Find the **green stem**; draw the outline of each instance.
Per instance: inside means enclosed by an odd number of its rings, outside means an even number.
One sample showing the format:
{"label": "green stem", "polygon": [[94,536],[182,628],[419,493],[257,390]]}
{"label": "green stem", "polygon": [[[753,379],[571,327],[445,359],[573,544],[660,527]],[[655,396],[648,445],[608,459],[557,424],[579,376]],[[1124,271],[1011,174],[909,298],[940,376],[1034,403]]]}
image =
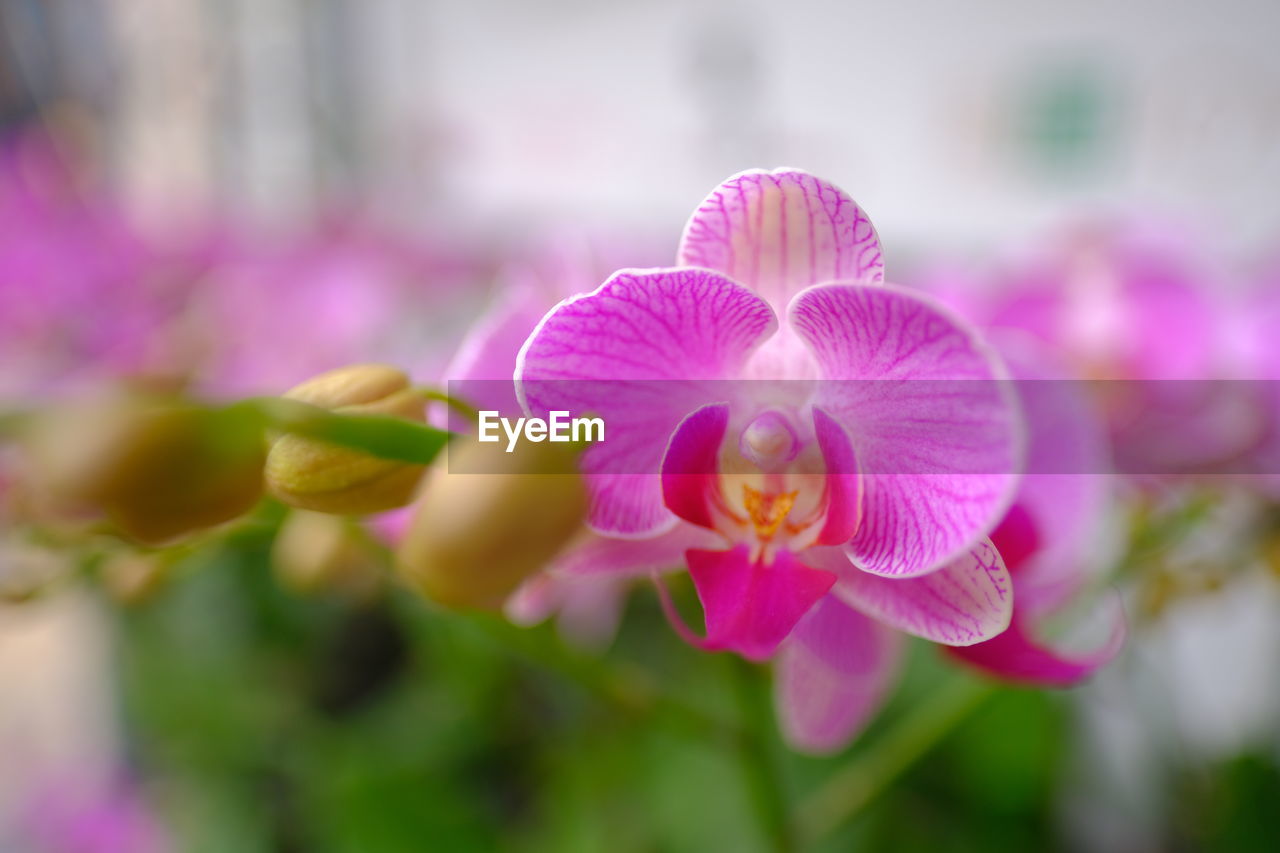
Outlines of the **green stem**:
{"label": "green stem", "polygon": [[468,403],[450,396],[447,392],[437,389],[421,387],[419,391],[425,399],[444,403],[458,413],[470,420],[475,421],[479,419],[479,411]]}
{"label": "green stem", "polygon": [[410,420],[383,415],[338,414],[306,403],[282,398],[258,398],[235,404],[234,408],[239,407],[263,419],[270,428],[311,438],[366,452],[376,457],[418,464],[431,463],[454,435],[450,432]]}
{"label": "green stem", "polygon": [[649,673],[637,666],[611,666],[601,659],[572,652],[555,638],[542,631],[516,627],[499,616],[477,613],[465,616],[467,624],[483,633],[503,649],[540,668],[553,671],[579,684],[624,713],[637,717],[654,716],[703,738],[737,740],[743,734],[738,726],[663,692]]}
{"label": "green stem", "polygon": [[769,710],[769,696],[762,680],[760,668],[734,655],[729,658],[731,673],[744,719],[744,729],[735,744],[748,787],[757,809],[765,836],[769,839],[774,850],[785,853],[796,849],[796,839],[781,769],[770,733],[776,728]]}
{"label": "green stem", "polygon": [[798,822],[807,845],[820,840],[855,816],[913,764],[922,757],[956,725],[977,709],[996,690],[993,685],[968,677],[957,677],[932,697],[918,703],[892,729],[870,744],[860,756],[827,779],[801,806],[798,812]]}

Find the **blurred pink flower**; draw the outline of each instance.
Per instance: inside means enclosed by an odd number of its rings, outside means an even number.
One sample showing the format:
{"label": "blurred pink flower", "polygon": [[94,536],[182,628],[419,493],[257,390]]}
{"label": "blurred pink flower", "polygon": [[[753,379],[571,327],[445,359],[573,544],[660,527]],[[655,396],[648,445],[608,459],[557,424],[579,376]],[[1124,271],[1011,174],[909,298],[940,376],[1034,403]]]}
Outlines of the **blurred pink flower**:
{"label": "blurred pink flower", "polygon": [[568,641],[583,649],[599,651],[605,649],[614,639],[631,584],[609,576],[595,576],[567,578],[544,571],[528,580],[507,600],[504,611],[508,619],[517,625],[532,626],[554,616],[559,633]]}
{"label": "blurred pink flower", "polygon": [[1228,301],[1223,294],[1222,277],[1202,242],[1169,227],[1134,220],[1065,229],[989,272],[943,268],[923,277],[919,283],[973,321],[1001,347],[1028,343],[1050,353],[1064,366],[1060,376],[1083,379],[1105,412],[1116,468],[1143,482],[1222,471],[1237,454],[1257,440],[1263,421],[1257,399],[1242,385],[1216,381],[1230,375]]}
{"label": "blurred pink flower", "polygon": [[169,283],[146,275],[154,254],[113,204],[93,194],[76,170],[38,133],[16,135],[0,148],[0,261],[0,399],[12,399],[72,386],[89,378],[145,371],[159,356],[151,347],[154,330],[165,322],[174,307]]}
{"label": "blurred pink flower", "polygon": [[1178,231],[1149,222],[1131,220],[1108,223],[1083,224],[1053,232],[1044,242],[1016,254],[978,281],[962,278],[938,295],[993,334],[1011,332],[1031,337],[1040,348],[1055,355],[1073,375],[1102,379],[1199,379],[1212,377],[1220,366],[1223,307],[1212,265],[1202,254],[1205,248]]}
{"label": "blurred pink flower", "polygon": [[231,215],[186,221],[165,233],[138,228],[117,204],[87,188],[82,164],[70,161],[40,136],[28,133],[0,149],[0,326],[0,400],[68,393],[113,380],[137,378],[189,382],[197,393],[220,396],[274,393],[319,372],[348,363],[381,359],[436,373],[457,343],[457,331],[477,312],[492,260],[463,241],[443,235],[403,235],[352,210],[302,223],[292,232],[264,233]]}
{"label": "blurred pink flower", "polygon": [[1268,263],[1237,302],[1233,316],[1232,339],[1236,344],[1236,373],[1262,400],[1265,425],[1256,443],[1243,453],[1240,468],[1245,484],[1259,489],[1273,499],[1280,500],[1280,345],[1275,338],[1280,327],[1280,256]]}
{"label": "blurred pink flower", "polygon": [[292,235],[234,243],[193,287],[180,325],[188,343],[196,386],[209,395],[232,396],[277,392],[325,370],[357,362],[384,361],[434,373],[457,343],[457,329],[477,312],[485,278],[484,264],[460,250],[435,249],[355,221],[312,225]]}
{"label": "blurred pink flower", "polygon": [[34,853],[162,853],[172,848],[167,835],[134,786],[123,780],[102,789],[64,780],[57,783],[49,783],[33,795],[16,828],[24,850]]}

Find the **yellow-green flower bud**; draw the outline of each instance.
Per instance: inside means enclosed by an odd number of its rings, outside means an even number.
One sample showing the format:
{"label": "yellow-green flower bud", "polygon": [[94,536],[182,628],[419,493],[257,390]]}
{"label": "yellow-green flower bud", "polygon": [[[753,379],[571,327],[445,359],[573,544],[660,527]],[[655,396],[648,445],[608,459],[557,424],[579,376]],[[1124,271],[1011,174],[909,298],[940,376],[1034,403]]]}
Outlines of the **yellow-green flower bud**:
{"label": "yellow-green flower bud", "polygon": [[262,495],[263,437],[259,419],[238,409],[212,410],[177,401],[123,396],[91,404],[53,410],[35,419],[27,431],[28,475],[53,505],[105,517],[128,536],[148,544],[163,544],[189,532],[226,522],[250,510]]}
{"label": "yellow-green flower bud", "polygon": [[377,364],[358,364],[335,369],[316,376],[296,386],[285,393],[284,397],[328,409],[375,403],[409,387],[409,378],[400,370],[392,366]]}
{"label": "yellow-green flower bud", "polygon": [[509,455],[497,444],[458,439],[449,451],[449,465],[455,472],[486,471],[499,473],[450,473],[442,463],[431,472],[409,526],[397,552],[397,565],[403,575],[424,595],[446,606],[497,609],[521,582],[543,568],[581,530],[587,507],[586,486],[577,471],[575,453],[550,443],[524,443]]}
{"label": "yellow-green flower bud", "polygon": [[382,570],[377,557],[354,521],[332,515],[298,510],[290,513],[277,534],[272,551],[273,570],[280,585],[290,591],[304,595],[331,593],[356,601],[370,600],[382,586]]}
{"label": "yellow-green flower bud", "polygon": [[[365,452],[298,435],[284,435],[274,442],[267,457],[266,479],[270,493],[291,506],[319,512],[356,515],[375,513],[402,506],[411,501],[425,466],[374,457]],[[378,414],[425,422],[425,398],[411,387],[407,375],[392,367],[371,364],[344,367],[313,378],[286,393],[284,397],[345,414]]]}

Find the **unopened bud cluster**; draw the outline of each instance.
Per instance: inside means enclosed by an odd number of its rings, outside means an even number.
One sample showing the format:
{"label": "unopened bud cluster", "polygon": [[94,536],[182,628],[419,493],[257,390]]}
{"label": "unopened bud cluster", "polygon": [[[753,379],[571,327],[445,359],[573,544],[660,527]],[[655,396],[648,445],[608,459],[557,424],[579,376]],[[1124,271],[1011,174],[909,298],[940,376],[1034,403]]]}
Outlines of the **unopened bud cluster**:
{"label": "unopened bud cluster", "polygon": [[262,496],[263,438],[260,421],[239,409],[205,409],[180,401],[123,394],[105,400],[49,410],[29,423],[24,437],[30,478],[38,487],[44,500],[55,512],[102,517],[130,538],[150,544],[165,543],[190,532],[230,520],[250,510]]}

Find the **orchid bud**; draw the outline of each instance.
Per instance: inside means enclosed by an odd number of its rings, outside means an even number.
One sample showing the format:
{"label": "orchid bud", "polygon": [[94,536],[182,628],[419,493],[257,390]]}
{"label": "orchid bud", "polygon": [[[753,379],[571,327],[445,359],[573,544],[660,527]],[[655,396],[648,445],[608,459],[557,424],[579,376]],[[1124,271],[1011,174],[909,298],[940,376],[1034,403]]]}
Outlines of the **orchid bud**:
{"label": "orchid bud", "polygon": [[353,521],[332,515],[299,510],[290,513],[277,534],[272,551],[272,565],[277,580],[284,589],[303,595],[331,593],[356,601],[367,601],[377,594],[382,582],[382,569],[364,534]]}
{"label": "orchid bud", "polygon": [[[270,492],[282,501],[297,508],[328,513],[358,515],[374,513],[402,506],[411,500],[425,466],[374,457],[366,452],[299,435],[284,435],[274,442],[267,457],[266,478]],[[371,364],[345,367],[322,374],[290,390],[283,397],[345,414],[387,415],[423,423],[425,419],[425,401],[403,372],[388,366]]]}
{"label": "orchid bud", "polygon": [[207,409],[176,401],[123,396],[89,404],[52,410],[36,418],[28,428],[25,442],[32,485],[43,492],[43,499],[60,510],[103,516],[129,537],[148,544],[162,544],[189,532],[226,522],[250,510],[261,497],[263,455],[261,421],[242,409]]}
{"label": "orchid bud", "polygon": [[296,386],[285,393],[284,397],[328,409],[375,403],[409,387],[409,379],[402,371],[392,366],[377,364],[358,364],[335,369],[316,376]]}
{"label": "orchid bud", "polygon": [[486,471],[495,473],[452,473],[440,465],[431,473],[397,553],[397,565],[405,577],[424,595],[449,607],[499,608],[521,582],[540,570],[583,528],[588,496],[573,452],[549,443],[524,443],[508,455],[498,445],[467,439],[451,445],[449,466],[456,471]]}

